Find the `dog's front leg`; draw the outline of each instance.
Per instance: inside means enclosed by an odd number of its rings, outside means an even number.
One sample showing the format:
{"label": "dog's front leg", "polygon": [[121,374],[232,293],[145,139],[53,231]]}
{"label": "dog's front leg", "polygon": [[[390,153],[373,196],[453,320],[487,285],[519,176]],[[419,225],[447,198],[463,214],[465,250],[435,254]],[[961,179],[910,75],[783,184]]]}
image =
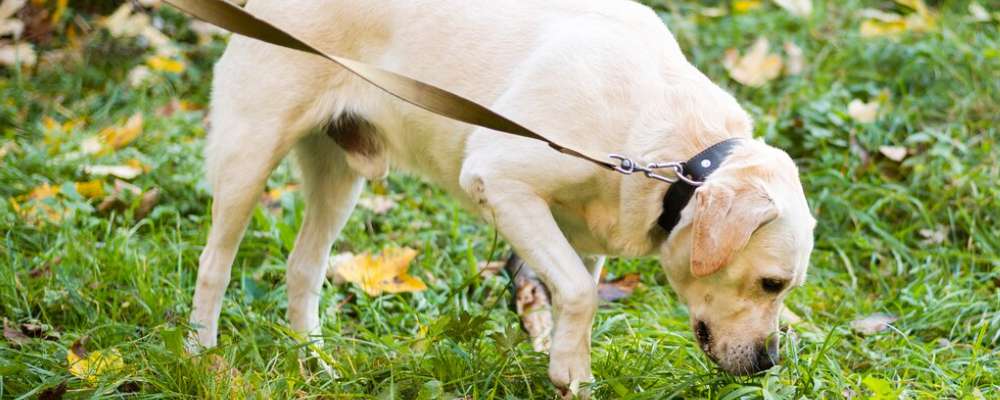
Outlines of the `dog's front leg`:
{"label": "dog's front leg", "polygon": [[[502,235],[536,272],[549,289],[553,297],[555,323],[550,352],[549,378],[567,397],[576,393],[581,384],[592,380],[590,365],[590,344],[592,323],[597,307],[597,292],[595,282],[582,261],[560,230],[551,213],[548,204],[527,185],[512,179],[494,178],[472,173],[463,173],[463,187],[479,203],[486,218],[492,220]],[[586,396],[586,390],[579,395]]]}

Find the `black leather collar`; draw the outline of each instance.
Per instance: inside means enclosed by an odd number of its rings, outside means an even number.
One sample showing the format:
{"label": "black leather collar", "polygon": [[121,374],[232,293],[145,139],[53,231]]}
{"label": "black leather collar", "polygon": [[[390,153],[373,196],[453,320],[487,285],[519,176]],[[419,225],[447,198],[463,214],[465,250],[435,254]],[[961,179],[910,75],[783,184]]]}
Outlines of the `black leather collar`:
{"label": "black leather collar", "polygon": [[[696,182],[703,182],[721,165],[731,152],[734,146],[743,139],[733,138],[716,143],[690,159],[682,163],[682,169],[686,177]],[[692,198],[697,187],[683,180],[679,180],[671,184],[663,200],[663,212],[658,219],[658,225],[669,235],[680,219],[681,212]]]}

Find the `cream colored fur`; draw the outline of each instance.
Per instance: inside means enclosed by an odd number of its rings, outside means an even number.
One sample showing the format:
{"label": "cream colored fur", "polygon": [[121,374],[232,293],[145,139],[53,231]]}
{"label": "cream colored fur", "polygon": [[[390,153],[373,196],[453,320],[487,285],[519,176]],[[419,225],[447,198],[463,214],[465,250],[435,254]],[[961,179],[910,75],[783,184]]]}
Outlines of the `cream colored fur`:
{"label": "cream colored fur", "polygon": [[[205,168],[214,191],[213,224],[200,263],[192,317],[201,345],[215,345],[219,314],[232,263],[251,212],[272,168],[294,149],[302,174],[307,211],[287,268],[290,326],[303,334],[319,334],[318,301],[330,247],[349,216],[366,178],[380,178],[391,168],[412,172],[439,186],[490,221],[550,287],[555,307],[549,376],[563,390],[590,380],[590,328],[597,305],[596,284],[580,255],[645,256],[658,254],[676,290],[692,310],[692,321],[710,321],[727,340],[705,350],[724,367],[738,373],[746,354],[728,350],[763,340],[775,331],[781,296],[761,296],[751,289],[764,273],[801,283],[807,264],[813,223],[792,161],[782,152],[752,139],[739,147],[706,187],[724,188],[713,199],[724,201],[726,192],[766,196],[771,222],[743,243],[737,238],[717,251],[726,251],[709,276],[696,279],[690,267],[691,219],[697,219],[698,194],[669,238],[655,225],[667,184],[637,176],[625,177],[554,151],[542,143],[456,122],[404,104],[320,58],[234,36],[216,69]],[[251,0],[247,10],[331,53],[378,65],[464,95],[558,141],[594,154],[623,153],[644,162],[684,160],[717,141],[732,137],[750,138],[753,123],[734,99],[690,65],[662,21],[649,8],[623,0],[350,0]],[[319,129],[346,112],[355,114],[375,125],[378,153],[347,153]],[[738,220],[726,216],[761,211],[746,209],[737,196],[726,214],[714,215],[698,236],[718,240]]]}

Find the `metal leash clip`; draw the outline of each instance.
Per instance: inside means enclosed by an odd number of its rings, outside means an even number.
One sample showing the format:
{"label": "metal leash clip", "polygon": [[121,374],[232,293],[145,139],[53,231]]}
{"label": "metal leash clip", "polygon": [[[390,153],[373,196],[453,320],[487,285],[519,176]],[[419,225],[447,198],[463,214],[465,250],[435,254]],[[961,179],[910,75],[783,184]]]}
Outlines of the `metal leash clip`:
{"label": "metal leash clip", "polygon": [[[668,183],[674,183],[680,180],[688,184],[696,187],[701,186],[704,182],[693,180],[684,173],[684,163],[678,162],[652,163],[642,166],[630,159],[622,155],[616,154],[609,154],[610,158],[618,161],[619,165],[614,167],[614,170],[625,175],[630,175],[637,172],[643,173],[646,177]],[[669,169],[673,170],[674,176],[670,177],[655,173],[657,169]]]}

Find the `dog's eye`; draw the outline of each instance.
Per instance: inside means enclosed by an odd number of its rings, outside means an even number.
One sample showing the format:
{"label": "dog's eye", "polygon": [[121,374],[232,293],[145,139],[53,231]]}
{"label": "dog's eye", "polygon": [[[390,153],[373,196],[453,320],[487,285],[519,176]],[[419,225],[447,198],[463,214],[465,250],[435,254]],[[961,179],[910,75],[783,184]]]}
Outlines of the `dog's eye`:
{"label": "dog's eye", "polygon": [[770,293],[779,293],[785,286],[787,282],[786,280],[771,278],[763,278],[761,281],[761,286],[764,291]]}

